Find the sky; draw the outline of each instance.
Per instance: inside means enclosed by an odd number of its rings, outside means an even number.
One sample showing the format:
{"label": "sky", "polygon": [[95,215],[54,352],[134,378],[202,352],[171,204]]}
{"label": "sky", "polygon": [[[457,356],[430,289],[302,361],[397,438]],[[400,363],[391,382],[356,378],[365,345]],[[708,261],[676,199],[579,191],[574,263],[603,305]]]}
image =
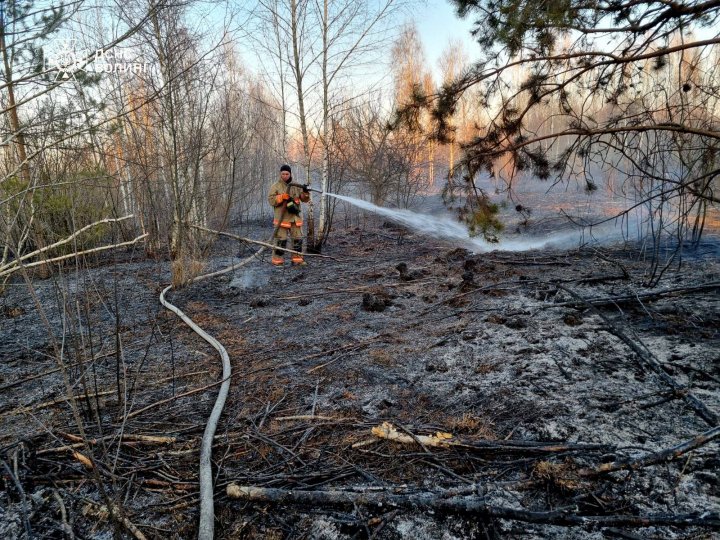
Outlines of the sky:
{"label": "sky", "polygon": [[415,21],[423,43],[428,64],[438,76],[438,61],[443,51],[451,40],[461,40],[470,60],[477,59],[481,50],[470,34],[473,19],[472,15],[465,19],[460,19],[456,13],[455,9],[449,0],[428,0],[426,4],[418,6],[413,10],[416,14]]}
{"label": "sky", "polygon": [[[408,22],[413,21],[418,29],[423,45],[427,68],[432,70],[436,82],[442,79],[438,62],[443,52],[451,42],[462,41],[465,51],[469,60],[478,60],[481,51],[470,35],[473,19],[459,19],[453,5],[449,0],[412,0],[406,18]],[[85,59],[87,51],[93,52],[93,47],[81,41],[75,42],[75,29],[68,34],[56,35],[46,45],[46,51],[50,60],[57,57],[58,61],[65,61],[64,48],[71,48],[79,58]],[[392,84],[389,78],[390,47],[388,44],[387,51],[376,65],[378,72],[361,80],[360,85],[370,81],[370,86],[391,88]],[[218,28],[223,24],[225,10],[219,3],[200,3],[197,7],[198,13],[206,12],[212,24],[217,24]],[[239,38],[237,42],[239,55],[252,71],[260,71],[257,58]],[[77,15],[78,22],[85,30],[92,29],[92,12],[88,11],[83,16]],[[209,20],[204,16],[197,16],[194,21],[196,25],[207,26]],[[90,39],[99,37],[89,30]],[[81,22],[85,16],[90,17],[90,21]],[[92,1],[87,4],[89,10],[92,5]],[[101,6],[103,0],[97,0]]]}

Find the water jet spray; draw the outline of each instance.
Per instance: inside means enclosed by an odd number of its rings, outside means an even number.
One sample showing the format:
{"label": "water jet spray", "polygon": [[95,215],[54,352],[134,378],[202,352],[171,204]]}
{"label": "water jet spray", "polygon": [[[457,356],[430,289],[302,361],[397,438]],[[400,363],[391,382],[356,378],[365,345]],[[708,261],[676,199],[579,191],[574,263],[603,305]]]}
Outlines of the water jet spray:
{"label": "water jet spray", "polygon": [[[394,222],[410,228],[414,232],[424,235],[452,241],[476,253],[484,253],[494,251],[506,251],[517,252],[548,248],[565,249],[575,247],[588,241],[587,232],[579,231],[561,232],[541,237],[511,238],[501,238],[499,243],[492,243],[480,238],[470,236],[468,230],[463,224],[448,216],[437,216],[417,213],[406,209],[394,209],[381,207],[361,199],[325,192],[325,195],[341,200],[360,208],[384,216]],[[610,223],[602,231],[606,242],[617,239],[610,232]],[[597,233],[599,228],[594,226],[593,231]]]}

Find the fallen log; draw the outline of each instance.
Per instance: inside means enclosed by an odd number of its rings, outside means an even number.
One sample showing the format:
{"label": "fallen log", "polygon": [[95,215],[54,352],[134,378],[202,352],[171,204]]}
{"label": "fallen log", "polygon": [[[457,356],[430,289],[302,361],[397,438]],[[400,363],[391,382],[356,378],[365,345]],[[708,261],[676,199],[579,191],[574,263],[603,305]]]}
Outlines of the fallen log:
{"label": "fallen log", "polygon": [[94,438],[84,442],[82,438],[71,434],[60,434],[64,437],[72,441],[77,441],[72,444],[38,450],[35,454],[40,455],[58,453],[83,447],[87,444],[95,445],[103,441],[108,441],[116,438],[120,438],[121,443],[130,445],[138,443],[152,445],[156,445],[172,444],[176,442],[176,437],[165,437],[125,434],[120,437],[116,435],[109,435],[99,438]]}
{"label": "fallen log", "polygon": [[[132,213],[126,216],[118,218],[107,218],[94,222],[79,229],[67,237],[52,244],[23,255],[15,259],[4,265],[0,265],[0,277],[18,270],[21,264],[26,260],[42,254],[45,252],[69,243],[71,242],[84,232],[92,228],[103,224],[112,223],[117,223],[135,217]],[[35,263],[24,265],[26,268],[41,263]],[[71,257],[78,254],[74,253],[69,255]]]}
{"label": "fallen log", "polygon": [[104,246],[77,252],[40,261],[29,263],[25,265],[17,266],[10,265],[4,266],[0,272],[0,277],[11,275],[22,268],[26,269],[52,263],[66,260],[72,258],[93,253],[97,253],[109,250],[132,245],[149,236],[149,233],[145,233],[130,241]]}
{"label": "fallen log", "polygon": [[[170,444],[176,442],[177,437],[155,436],[125,433],[120,436],[122,440],[128,442],[140,442],[152,444]],[[60,435],[68,440],[78,442],[84,442],[82,437],[72,434],[60,432]],[[94,439],[87,441],[92,444],[96,444],[100,440],[107,440],[115,438],[117,435],[109,435],[98,439]]]}
{"label": "fallen log", "polygon": [[697,526],[720,529],[720,513],[707,511],[687,514],[658,514],[641,516],[627,515],[579,515],[574,508],[561,511],[534,511],[516,508],[495,506],[485,503],[483,498],[478,496],[446,496],[444,491],[417,493],[398,493],[391,490],[381,491],[350,491],[338,490],[318,491],[290,490],[252,486],[242,486],[232,483],[227,486],[226,492],[229,497],[257,503],[290,504],[306,505],[315,507],[332,506],[366,506],[379,509],[397,508],[411,510],[430,510],[477,517],[495,518],[565,526],[613,526],[636,527],[665,526],[686,527]]}
{"label": "fallen log", "polygon": [[337,261],[337,259],[331,256],[312,253],[303,253],[286,248],[282,248],[271,243],[255,240],[225,232],[215,230],[189,223],[189,226],[196,229],[211,233],[221,236],[225,236],[242,242],[254,244],[284,252],[306,256],[316,257],[329,259]]}

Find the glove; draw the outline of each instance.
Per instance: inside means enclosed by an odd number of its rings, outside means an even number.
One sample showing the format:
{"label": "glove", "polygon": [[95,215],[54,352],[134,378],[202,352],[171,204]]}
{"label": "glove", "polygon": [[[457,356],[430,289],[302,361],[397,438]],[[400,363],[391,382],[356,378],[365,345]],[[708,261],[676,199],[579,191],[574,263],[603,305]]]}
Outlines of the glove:
{"label": "glove", "polygon": [[286,201],[290,199],[290,197],[288,193],[284,193],[282,194],[278,194],[276,197],[276,204],[279,205]]}
{"label": "glove", "polygon": [[299,215],[300,213],[300,209],[299,202],[300,201],[291,199],[287,202],[286,206],[286,210],[291,214],[295,215]]}
{"label": "glove", "polygon": [[309,193],[309,184],[303,184],[302,187],[302,191],[305,193]]}

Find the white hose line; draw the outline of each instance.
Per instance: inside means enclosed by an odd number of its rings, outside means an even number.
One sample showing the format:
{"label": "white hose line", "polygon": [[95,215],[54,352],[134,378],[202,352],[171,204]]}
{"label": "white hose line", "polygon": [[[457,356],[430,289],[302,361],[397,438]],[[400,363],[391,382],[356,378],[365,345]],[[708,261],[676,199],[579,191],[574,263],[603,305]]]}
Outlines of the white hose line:
{"label": "white hose line", "polygon": [[200,491],[200,521],[198,535],[199,540],[212,540],[214,536],[214,508],[213,485],[211,463],[212,443],[219,418],[223,410],[230,385],[231,367],[228,353],[224,347],[214,338],[203,330],[178,308],[164,299],[164,295],[173,287],[168,285],[162,292],[160,296],[160,302],[168,309],[176,314],[199,335],[221,354],[223,366],[223,382],[220,388],[216,401],[206,425],[201,445],[199,473]]}
{"label": "white hose line", "polygon": [[[165,300],[165,294],[172,288],[171,284],[163,290],[160,296],[160,301],[163,306],[177,315],[200,336],[220,353],[223,365],[222,383],[216,401],[206,425],[201,445],[199,473],[200,497],[200,517],[198,533],[198,540],[214,540],[214,494],[211,463],[212,445],[218,422],[224,406],[229,390],[232,371],[228,353],[221,343],[203,330],[176,306]],[[248,263],[266,248],[261,248],[257,252],[230,268],[195,278],[192,282],[197,281],[235,269]]]}

